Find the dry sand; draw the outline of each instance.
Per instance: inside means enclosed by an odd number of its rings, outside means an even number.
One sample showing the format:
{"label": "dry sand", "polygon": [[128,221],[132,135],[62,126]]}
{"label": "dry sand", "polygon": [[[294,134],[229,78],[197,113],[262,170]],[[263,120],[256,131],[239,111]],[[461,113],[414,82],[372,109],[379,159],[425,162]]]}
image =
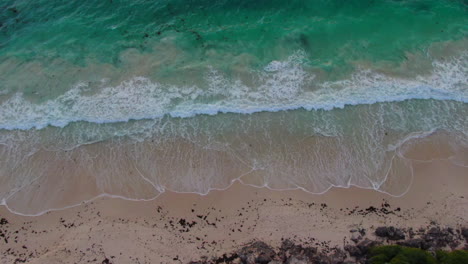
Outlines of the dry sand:
{"label": "dry sand", "polygon": [[313,195],[300,190],[290,191],[276,191],[251,187],[236,183],[225,191],[213,191],[205,196],[167,192],[153,201],[137,202],[105,197],[71,208],[33,217],[21,216],[10,213],[5,207],[0,207],[0,218],[4,218],[0,227],[2,236],[0,243],[1,263],[19,263],[23,261],[30,263],[100,263],[107,257],[114,263],[184,263],[202,256],[217,256],[235,249],[253,240],[260,240],[278,246],[282,238],[291,238],[299,242],[336,246],[341,246],[350,238],[350,229],[359,228],[367,229],[383,225],[420,228],[434,222],[440,225],[459,227],[468,224],[468,178],[466,167],[456,166],[447,161],[439,160],[431,162],[415,162],[414,167],[414,181],[409,191],[403,197],[397,198],[372,190],[334,188],[322,195]]}

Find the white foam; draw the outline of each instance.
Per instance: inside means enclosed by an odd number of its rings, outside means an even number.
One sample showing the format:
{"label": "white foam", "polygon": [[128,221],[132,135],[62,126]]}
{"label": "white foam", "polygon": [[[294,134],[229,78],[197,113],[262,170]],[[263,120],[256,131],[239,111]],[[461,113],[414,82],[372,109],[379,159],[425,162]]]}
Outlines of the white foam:
{"label": "white foam", "polygon": [[468,77],[467,54],[445,62],[434,62],[432,74],[408,79],[392,77],[366,69],[359,69],[349,79],[330,82],[318,83],[314,75],[306,71],[302,63],[304,56],[300,51],[284,61],[274,61],[264,67],[264,71],[251,73],[259,83],[254,87],[250,87],[238,80],[231,80],[213,69],[205,76],[209,87],[185,86],[173,86],[155,82],[145,77],[135,77],[116,86],[105,87],[90,96],[87,84],[79,83],[63,95],[40,104],[31,103],[20,93],[15,94],[1,104],[0,113],[0,129],[41,129],[48,125],[63,127],[71,122],[84,121],[95,123],[110,123],[134,120],[159,118],[168,115],[175,117],[190,117],[201,114],[214,115],[218,113],[243,113],[247,114],[264,111],[274,111],[290,110],[302,108],[308,110],[319,109],[330,110],[336,108],[342,108],[347,105],[372,104],[382,102],[394,102],[415,99],[453,100],[468,103]]}

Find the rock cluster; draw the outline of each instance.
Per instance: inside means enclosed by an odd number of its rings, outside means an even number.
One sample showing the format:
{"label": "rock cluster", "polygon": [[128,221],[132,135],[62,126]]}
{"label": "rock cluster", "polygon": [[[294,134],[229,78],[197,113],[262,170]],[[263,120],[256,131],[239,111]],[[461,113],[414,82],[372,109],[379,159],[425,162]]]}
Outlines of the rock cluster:
{"label": "rock cluster", "polygon": [[380,237],[388,238],[390,240],[400,240],[405,239],[405,235],[402,229],[396,228],[392,226],[387,227],[383,226],[385,227],[379,227],[375,230],[375,234]]}
{"label": "rock cluster", "polygon": [[290,240],[284,240],[279,248],[276,252],[272,247],[261,241],[257,241],[245,246],[236,252],[232,254],[230,258],[225,255],[219,258],[210,260],[209,261],[205,258],[199,261],[190,262],[190,264],[227,263],[258,264],[304,264],[308,263],[327,264],[339,264],[344,263],[347,255],[343,250],[337,249],[331,249],[328,254],[318,251],[316,247],[305,246],[296,244]]}
{"label": "rock cluster", "polygon": [[396,244],[408,247],[419,248],[425,250],[452,249],[459,248],[464,243],[464,249],[468,249],[468,228],[462,228],[458,230],[451,228],[435,226],[431,226],[426,229],[420,229],[416,232],[411,229],[403,229],[392,226],[383,226],[375,229],[373,233],[376,236],[367,236],[364,229],[355,230],[357,229],[350,230],[351,234],[350,241],[344,245],[343,249],[326,247],[320,248],[304,245],[297,244],[290,240],[286,239],[277,250],[265,243],[260,241],[256,241],[243,247],[230,255],[225,254],[221,257],[209,260],[206,257],[199,261],[193,261],[189,264],[216,264],[221,263],[244,264],[304,264],[308,263],[321,264],[367,263],[370,251],[373,247],[381,245]]}

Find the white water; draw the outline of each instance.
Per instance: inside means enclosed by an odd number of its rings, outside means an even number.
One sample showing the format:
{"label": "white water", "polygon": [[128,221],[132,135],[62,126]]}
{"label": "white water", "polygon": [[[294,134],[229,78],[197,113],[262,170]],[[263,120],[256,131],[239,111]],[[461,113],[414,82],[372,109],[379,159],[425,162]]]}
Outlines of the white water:
{"label": "white water", "polygon": [[207,87],[189,86],[174,86],[156,82],[144,77],[134,77],[116,86],[106,86],[106,80],[102,80],[102,88],[97,91],[90,91],[88,84],[79,83],[60,96],[41,103],[34,103],[25,98],[21,93],[17,93],[0,103],[0,129],[40,129],[49,125],[63,127],[72,122],[83,121],[94,123],[112,123],[132,120],[153,119],[166,116],[187,118],[202,114],[213,115],[220,113],[237,113],[248,114],[265,111],[274,112],[298,109],[312,110],[342,108],[348,105],[375,104],[381,102],[396,102],[413,99],[425,99],[450,100],[468,103],[468,54],[443,62],[433,62],[431,74],[416,76],[410,79],[393,77],[367,69],[358,70],[347,79],[335,81],[317,81],[313,73],[308,72],[301,63],[301,53],[296,53],[284,62],[274,61],[265,66],[264,71],[250,73],[255,80],[255,86],[249,86],[241,81],[227,78],[215,70],[209,71],[206,76]]}

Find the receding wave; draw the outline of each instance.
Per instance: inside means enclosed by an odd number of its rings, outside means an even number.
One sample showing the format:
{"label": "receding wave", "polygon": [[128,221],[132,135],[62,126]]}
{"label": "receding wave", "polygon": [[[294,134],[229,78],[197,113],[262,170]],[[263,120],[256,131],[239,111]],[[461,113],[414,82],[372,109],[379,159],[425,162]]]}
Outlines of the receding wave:
{"label": "receding wave", "polygon": [[[412,160],[426,160],[412,148],[426,145],[441,154],[437,158],[448,159],[459,166],[468,166],[467,155],[467,104],[462,102],[429,99],[350,106],[329,111],[321,110],[302,110],[256,113],[249,115],[232,113],[213,115],[200,115],[189,118],[175,118],[167,116],[156,119],[104,124],[76,122],[62,128],[49,126],[39,130],[0,130],[0,198],[13,211],[25,214],[38,214],[54,208],[63,208],[104,194],[130,199],[152,199],[167,190],[205,194],[211,190],[227,188],[234,181],[238,180],[245,184],[281,190],[298,188],[314,193],[321,193],[333,186],[347,187],[352,186],[375,189],[395,195],[403,195],[412,182]],[[429,144],[424,140],[430,137]]]}

